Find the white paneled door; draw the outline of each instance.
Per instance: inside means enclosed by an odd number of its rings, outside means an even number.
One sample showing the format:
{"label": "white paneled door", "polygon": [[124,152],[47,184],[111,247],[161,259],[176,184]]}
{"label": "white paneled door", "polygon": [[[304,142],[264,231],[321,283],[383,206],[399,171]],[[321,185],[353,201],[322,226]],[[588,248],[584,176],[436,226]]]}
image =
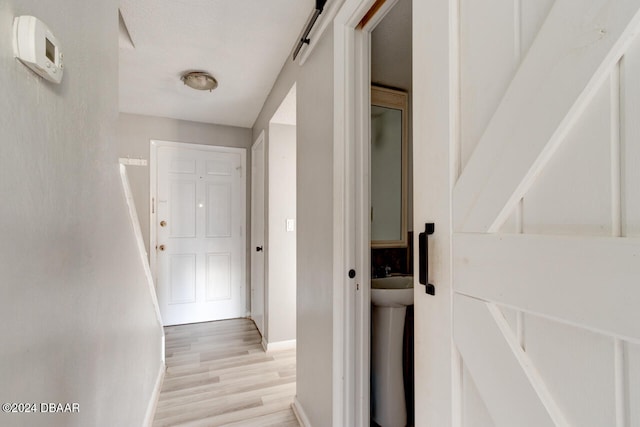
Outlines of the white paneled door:
{"label": "white paneled door", "polygon": [[165,144],[156,142],[156,193],[154,211],[152,215],[156,232],[156,283],[161,314],[165,325],[183,324],[241,317],[245,315],[244,253],[245,249],[245,195],[244,150],[204,146],[200,147],[188,144]]}
{"label": "white paneled door", "polygon": [[515,2],[487,1],[461,0],[460,7],[461,22],[460,67],[460,175],[453,190],[453,330],[455,346],[460,355],[459,419],[464,426],[640,426],[640,185],[638,180],[640,167],[640,77],[639,2],[614,0]]}

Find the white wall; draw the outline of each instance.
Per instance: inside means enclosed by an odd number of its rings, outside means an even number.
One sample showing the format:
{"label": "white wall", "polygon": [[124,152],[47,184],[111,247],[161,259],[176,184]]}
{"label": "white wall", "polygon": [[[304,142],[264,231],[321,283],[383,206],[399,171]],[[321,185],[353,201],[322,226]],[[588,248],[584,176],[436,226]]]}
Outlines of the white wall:
{"label": "white wall", "polygon": [[412,93],[412,59],[411,55],[412,41],[412,29],[411,25],[412,7],[412,0],[398,0],[393,7],[371,33],[371,77],[372,83],[403,90]]}
{"label": "white wall", "polygon": [[297,288],[297,397],[313,426],[330,426],[332,421],[332,374],[333,340],[332,336],[333,318],[333,269],[333,32],[334,26],[330,25],[303,66],[299,66],[288,58],[253,128],[253,140],[264,130],[269,139],[269,121],[295,82],[297,95],[297,167],[296,171],[297,189],[297,272],[296,276]]}
{"label": "white wall", "polygon": [[[46,2],[35,0],[3,0],[0,5],[0,192],[3,200],[0,206],[0,310],[2,321],[0,332],[0,402],[79,402],[80,414],[0,414],[0,424],[4,426],[141,426],[161,363],[162,330],[157,320],[136,244],[120,180],[116,144],[118,65],[118,4],[117,0]],[[46,83],[12,57],[12,17],[29,13],[45,21],[60,41],[65,55],[65,75],[61,86]]]}
{"label": "white wall", "polygon": [[296,339],[296,231],[286,231],[286,219],[296,219],[296,126],[272,123],[269,127],[268,153],[268,239],[267,258],[268,262],[267,299],[267,340],[269,344]]}

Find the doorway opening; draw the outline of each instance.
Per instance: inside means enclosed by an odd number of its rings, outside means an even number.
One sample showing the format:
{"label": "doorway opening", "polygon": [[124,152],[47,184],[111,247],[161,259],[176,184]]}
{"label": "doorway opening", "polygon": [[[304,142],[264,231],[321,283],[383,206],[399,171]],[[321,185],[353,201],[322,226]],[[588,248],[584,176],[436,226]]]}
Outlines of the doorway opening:
{"label": "doorway opening", "polygon": [[251,150],[252,175],[251,180],[251,259],[251,279],[250,294],[251,316],[261,336],[265,337],[265,253],[264,248],[265,238],[265,135],[262,131],[260,135],[254,143]]}
{"label": "doorway opening", "polygon": [[[373,61],[372,54],[372,33],[400,0],[345,0],[334,22],[334,60],[337,65],[334,80],[334,210],[334,324],[333,333],[334,367],[333,414],[334,424],[367,427],[371,426],[371,284],[372,272],[371,221],[371,77]],[[411,9],[403,25],[411,29]],[[345,275],[352,268],[356,275]],[[407,194],[411,191],[407,181]],[[413,210],[408,203],[407,212]],[[399,84],[386,83],[395,87]]]}
{"label": "doorway opening", "polygon": [[254,144],[252,161],[254,173],[252,180],[252,296],[252,316],[262,335],[263,348],[267,351],[294,348],[296,344],[296,192],[296,86],[295,83],[270,120],[267,136],[263,131]]}
{"label": "doorway opening", "polygon": [[370,119],[370,201],[371,223],[370,241],[371,253],[371,341],[369,346],[371,365],[370,403],[371,426],[404,425],[414,426],[413,287],[412,143],[411,99],[412,87],[412,0],[398,0],[371,32],[370,55],[371,114]]}

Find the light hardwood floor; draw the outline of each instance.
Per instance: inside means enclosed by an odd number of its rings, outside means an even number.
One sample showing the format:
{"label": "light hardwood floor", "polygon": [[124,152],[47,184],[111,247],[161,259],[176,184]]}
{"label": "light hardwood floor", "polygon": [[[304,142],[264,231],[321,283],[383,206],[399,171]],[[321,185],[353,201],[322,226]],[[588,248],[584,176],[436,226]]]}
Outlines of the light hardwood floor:
{"label": "light hardwood floor", "polygon": [[253,322],[247,319],[234,319],[222,321],[166,327],[166,360],[167,370],[159,398],[153,426],[186,426],[283,427],[299,427],[298,422],[290,407],[296,392],[296,368],[295,349],[265,353],[261,345],[261,338]]}

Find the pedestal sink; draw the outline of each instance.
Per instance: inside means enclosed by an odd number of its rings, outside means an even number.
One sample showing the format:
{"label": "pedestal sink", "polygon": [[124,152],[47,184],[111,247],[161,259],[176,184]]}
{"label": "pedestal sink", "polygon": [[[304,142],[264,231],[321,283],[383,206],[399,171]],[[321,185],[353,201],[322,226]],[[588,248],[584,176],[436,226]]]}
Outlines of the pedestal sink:
{"label": "pedestal sink", "polygon": [[372,340],[371,351],[372,373],[372,417],[375,422],[382,427],[404,427],[407,421],[403,377],[402,355],[403,337],[406,310],[406,306],[413,304],[413,276],[393,276],[372,279],[371,284],[372,316]]}

